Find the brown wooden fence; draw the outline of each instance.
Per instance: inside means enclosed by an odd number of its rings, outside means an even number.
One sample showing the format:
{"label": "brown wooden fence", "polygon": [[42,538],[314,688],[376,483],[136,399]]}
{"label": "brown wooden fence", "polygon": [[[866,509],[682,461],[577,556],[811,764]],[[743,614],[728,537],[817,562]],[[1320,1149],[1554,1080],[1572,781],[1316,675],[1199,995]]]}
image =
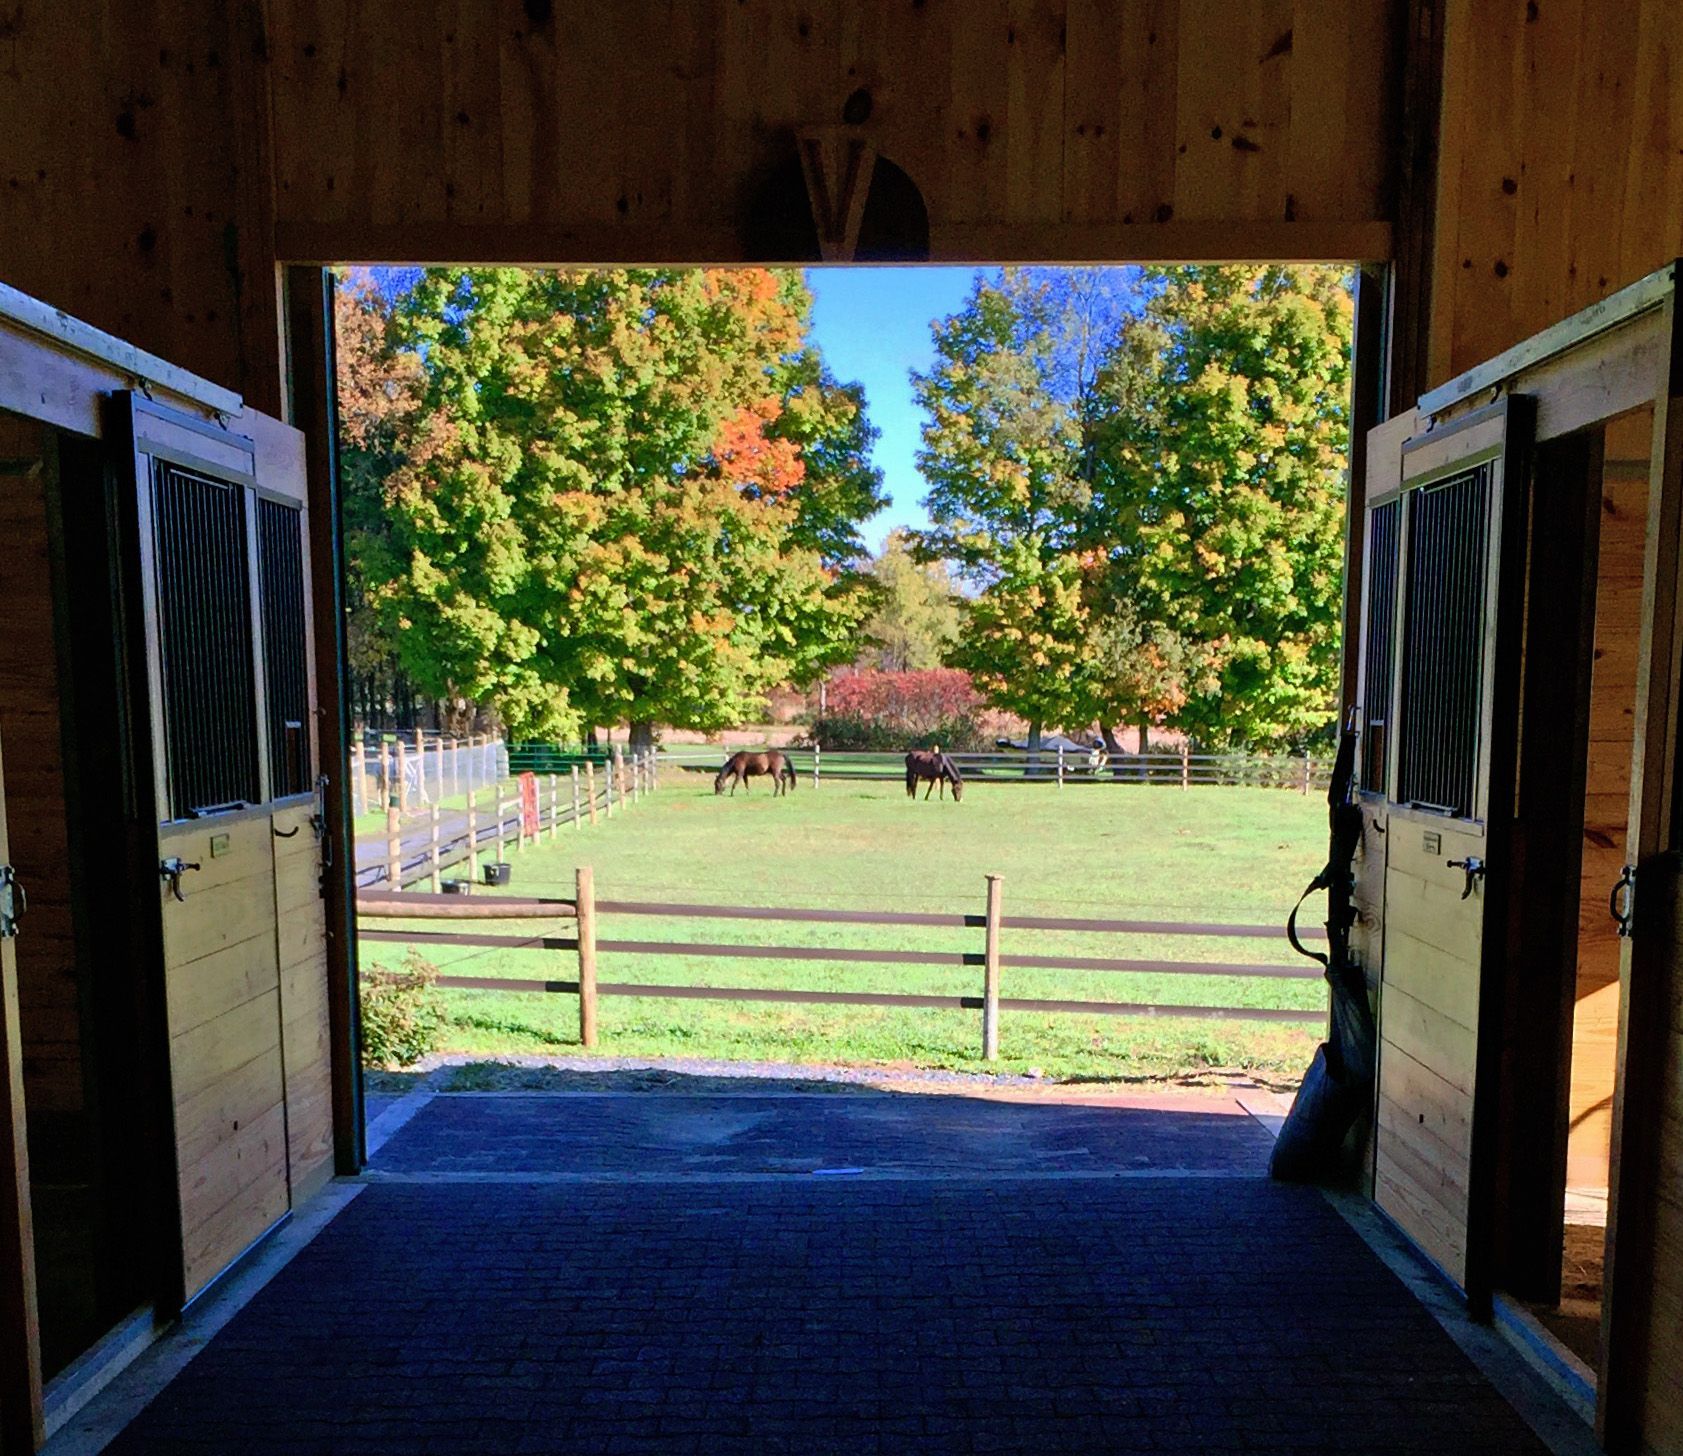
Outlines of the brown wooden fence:
{"label": "brown wooden fence", "polygon": [[[1000,947],[1007,934],[1038,931],[1231,939],[1284,938],[1278,926],[1003,914],[1000,876],[989,876],[985,913],[871,911],[598,900],[591,869],[580,867],[574,898],[461,897],[453,895],[360,890],[357,902],[361,940],[412,945],[572,952],[577,958],[577,976],[539,980],[442,974],[435,984],[446,989],[578,994],[582,1042],[594,1046],[597,997],[614,995],[706,1000],[980,1011],[984,1058],[994,1059],[1001,1011],[1298,1023],[1324,1021],[1326,1010],[1011,997],[1000,994],[1001,973],[1016,969],[1138,973],[1318,981],[1322,972],[1307,959],[1281,963],[1005,953]],[[814,990],[736,986],[690,986],[597,980],[597,959],[601,953],[978,969],[982,972],[980,995]],[[713,941],[677,941],[600,937],[599,918],[642,917],[949,928],[984,931],[980,950],[917,950],[888,947],[763,945]],[[484,919],[574,921],[575,935],[490,934],[468,930],[414,930],[368,922],[428,920],[467,922]]]}

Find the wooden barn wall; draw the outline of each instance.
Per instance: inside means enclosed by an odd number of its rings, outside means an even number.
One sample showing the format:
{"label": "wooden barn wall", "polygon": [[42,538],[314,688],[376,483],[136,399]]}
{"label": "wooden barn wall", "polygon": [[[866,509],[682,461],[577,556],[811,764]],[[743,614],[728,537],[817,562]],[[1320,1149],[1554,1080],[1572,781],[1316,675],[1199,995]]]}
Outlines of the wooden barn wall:
{"label": "wooden barn wall", "polygon": [[11,856],[28,894],[27,933],[16,941],[25,1093],[30,1114],[55,1120],[81,1114],[85,1105],[75,930],[69,894],[70,854],[55,631],[49,515],[45,469],[46,432],[34,423],[0,413],[0,600],[6,603],[4,630],[0,630],[0,743],[4,743],[6,775],[4,784]]}
{"label": "wooden barn wall", "polygon": [[70,0],[17,0],[0,15],[0,189],[0,280],[271,408],[279,409],[278,342],[261,81],[266,45],[258,0]]}
{"label": "wooden barn wall", "polygon": [[758,178],[792,153],[793,128],[842,123],[849,97],[868,95],[868,130],[883,155],[910,174],[929,208],[933,251],[956,257],[1035,245],[1036,231],[1061,222],[1160,228],[1170,249],[1180,223],[1368,223],[1386,217],[1388,68],[1394,5],[1320,0],[874,0],[645,0],[546,5],[499,2],[495,26],[483,22],[484,7],[453,0],[417,7],[381,0],[352,7],[319,0],[269,0],[278,220],[283,236],[413,237],[466,246],[477,235],[494,255],[540,231],[617,252],[644,239],[661,251],[699,245],[728,258]]}
{"label": "wooden barn wall", "polygon": [[0,190],[0,279],[280,411],[274,259],[324,250],[439,259],[739,257],[747,202],[766,167],[789,155],[792,127],[840,123],[848,97],[869,92],[871,136],[923,191],[936,257],[1178,256],[1202,249],[1322,253],[1333,238],[1368,256],[1388,248],[1389,77],[1398,0],[1351,6],[1340,0],[820,0],[429,0],[229,0],[15,0],[0,25]]}
{"label": "wooden barn wall", "polygon": [[1683,5],[1677,0],[1444,0],[1446,13],[1430,352],[1430,383],[1440,383],[1683,254]]}

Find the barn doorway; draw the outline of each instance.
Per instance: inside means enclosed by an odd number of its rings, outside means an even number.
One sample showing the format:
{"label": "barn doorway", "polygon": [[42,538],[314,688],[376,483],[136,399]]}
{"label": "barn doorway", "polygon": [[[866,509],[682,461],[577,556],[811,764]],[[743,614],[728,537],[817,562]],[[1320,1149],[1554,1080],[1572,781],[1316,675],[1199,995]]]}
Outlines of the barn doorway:
{"label": "barn doorway", "polygon": [[1618,1067],[1621,956],[1629,843],[1653,414],[1648,406],[1546,444],[1538,451],[1533,492],[1529,580],[1566,585],[1529,595],[1519,798],[1520,838],[1510,980],[1509,1098],[1517,1118],[1506,1150],[1508,1187],[1498,1239],[1507,1290],[1552,1352],[1584,1385],[1594,1386],[1601,1364],[1609,1196],[1615,1153],[1613,1113]]}
{"label": "barn doorway", "polygon": [[0,637],[0,733],[5,745],[4,800],[11,862],[24,895],[15,941],[42,1366],[50,1404],[55,1383],[77,1385],[113,1331],[150,1328],[156,1222],[147,1190],[157,1187],[157,1123],[151,1112],[149,959],[134,912],[152,893],[135,869],[133,782],[127,745],[122,582],[117,570],[119,531],[103,454],[94,442],[9,413],[0,419],[0,594],[8,604],[8,628]]}

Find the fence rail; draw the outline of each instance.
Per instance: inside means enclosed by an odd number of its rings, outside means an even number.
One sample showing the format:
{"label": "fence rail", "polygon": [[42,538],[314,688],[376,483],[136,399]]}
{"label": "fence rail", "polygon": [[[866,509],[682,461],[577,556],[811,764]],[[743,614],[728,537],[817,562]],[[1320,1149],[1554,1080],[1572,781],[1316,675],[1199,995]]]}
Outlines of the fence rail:
{"label": "fence rail", "polygon": [[531,800],[523,797],[524,780],[500,780],[466,791],[461,808],[446,809],[436,799],[422,810],[407,812],[388,802],[384,829],[358,836],[357,877],[359,893],[381,884],[399,889],[425,882],[434,893],[443,889],[443,871],[466,864],[469,880],[477,875],[480,861],[500,862],[511,847],[517,852],[546,838],[554,840],[563,826],[581,827],[612,816],[659,787],[659,767],[650,753],[627,755],[616,751],[605,765],[590,761],[559,774],[530,774]]}
{"label": "fence rail", "polygon": [[[1297,980],[1319,980],[1321,971],[1303,961],[1279,964],[1001,952],[1002,933],[1040,931],[1209,938],[1272,938],[1282,934],[1277,927],[1250,924],[1152,921],[1052,916],[1008,916],[1003,913],[1000,876],[989,876],[984,914],[883,911],[597,900],[592,870],[581,866],[572,900],[501,897],[452,905],[454,897],[371,890],[359,891],[357,906],[361,939],[409,945],[572,952],[578,956],[578,977],[537,979],[441,975],[435,984],[446,989],[578,995],[582,1041],[595,1045],[596,999],[603,995],[799,1004],[982,1011],[983,1058],[996,1058],[1000,1011],[1297,1023],[1324,1021],[1325,1007],[1310,1009],[1017,997],[1001,995],[1000,975],[1011,970],[1054,970]],[[597,956],[604,954],[671,956],[982,969],[981,995],[861,991],[825,991],[775,987],[695,986],[596,980]],[[599,937],[601,916],[983,929],[983,949],[917,950],[897,947],[763,945],[718,941],[669,941]],[[577,933],[531,935],[409,929],[362,922],[413,919],[483,919],[574,921]]]}
{"label": "fence rail", "polygon": [[[1025,782],[1071,786],[1102,784],[1164,785],[1185,788],[1209,785],[1289,788],[1304,793],[1326,789],[1332,761],[1308,755],[1204,754],[1177,751],[1104,757],[1048,748],[1034,755],[1020,750],[948,754],[966,781]],[[818,785],[825,777],[873,781],[904,781],[904,753],[881,751],[836,751],[802,747],[779,749],[804,779]],[[681,745],[659,750],[660,761],[687,772],[716,772],[732,750],[706,745]]]}

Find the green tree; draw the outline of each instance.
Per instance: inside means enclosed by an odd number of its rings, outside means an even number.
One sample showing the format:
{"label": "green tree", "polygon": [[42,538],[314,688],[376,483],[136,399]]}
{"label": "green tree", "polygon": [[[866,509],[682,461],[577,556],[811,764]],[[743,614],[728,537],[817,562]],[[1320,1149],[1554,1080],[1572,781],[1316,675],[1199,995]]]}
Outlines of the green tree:
{"label": "green tree", "polygon": [[1200,742],[1212,746],[1297,744],[1332,722],[1337,682],[1352,309],[1346,274],[1333,268],[1184,267],[1153,271],[1145,317],[1117,350],[1107,385],[1112,398],[1095,426],[1095,520],[1105,538],[1106,591],[1129,601],[1138,616],[1195,650],[1188,693],[1172,719]]}
{"label": "green tree", "polygon": [[929,372],[912,374],[915,394],[926,415],[918,463],[930,488],[925,503],[933,525],[916,538],[921,556],[950,560],[979,593],[967,606],[951,664],[968,669],[991,703],[1028,719],[1031,746],[1038,744],[1043,726],[1066,721],[1083,707],[1082,650],[1087,618],[1079,592],[1081,532],[1093,496],[1085,474],[1078,406],[1057,387],[1067,364],[1059,301],[1046,279],[1017,269],[978,279],[962,309],[932,326],[936,360]]}
{"label": "green tree", "polygon": [[790,538],[793,545],[817,552],[827,569],[854,569],[867,553],[859,526],[890,502],[882,489],[882,474],[871,461],[871,450],[880,433],[869,420],[863,388],[857,383],[839,383],[817,349],[807,346],[777,371],[774,378],[782,403],[781,411],[765,430],[769,438],[791,442],[798,450],[805,470],[799,490],[793,493],[796,515]]}
{"label": "green tree", "polygon": [[869,644],[860,658],[863,665],[891,672],[920,671],[940,667],[957,638],[961,619],[961,606],[944,563],[917,561],[907,532],[891,531],[869,570],[876,586],[876,604],[864,628]]}
{"label": "green tree", "polygon": [[[375,597],[411,672],[430,687],[496,703],[512,733],[544,737],[568,734],[582,724],[630,721],[636,741],[649,741],[655,721],[710,730],[741,719],[772,684],[803,680],[852,655],[866,606],[851,574],[826,564],[818,538],[841,539],[849,500],[875,506],[875,478],[848,450],[869,448],[862,399],[801,360],[809,298],[798,274],[758,270],[436,270],[426,270],[398,307],[398,334],[424,365],[424,436],[384,490],[393,529]],[[786,411],[801,417],[777,433]]]}

